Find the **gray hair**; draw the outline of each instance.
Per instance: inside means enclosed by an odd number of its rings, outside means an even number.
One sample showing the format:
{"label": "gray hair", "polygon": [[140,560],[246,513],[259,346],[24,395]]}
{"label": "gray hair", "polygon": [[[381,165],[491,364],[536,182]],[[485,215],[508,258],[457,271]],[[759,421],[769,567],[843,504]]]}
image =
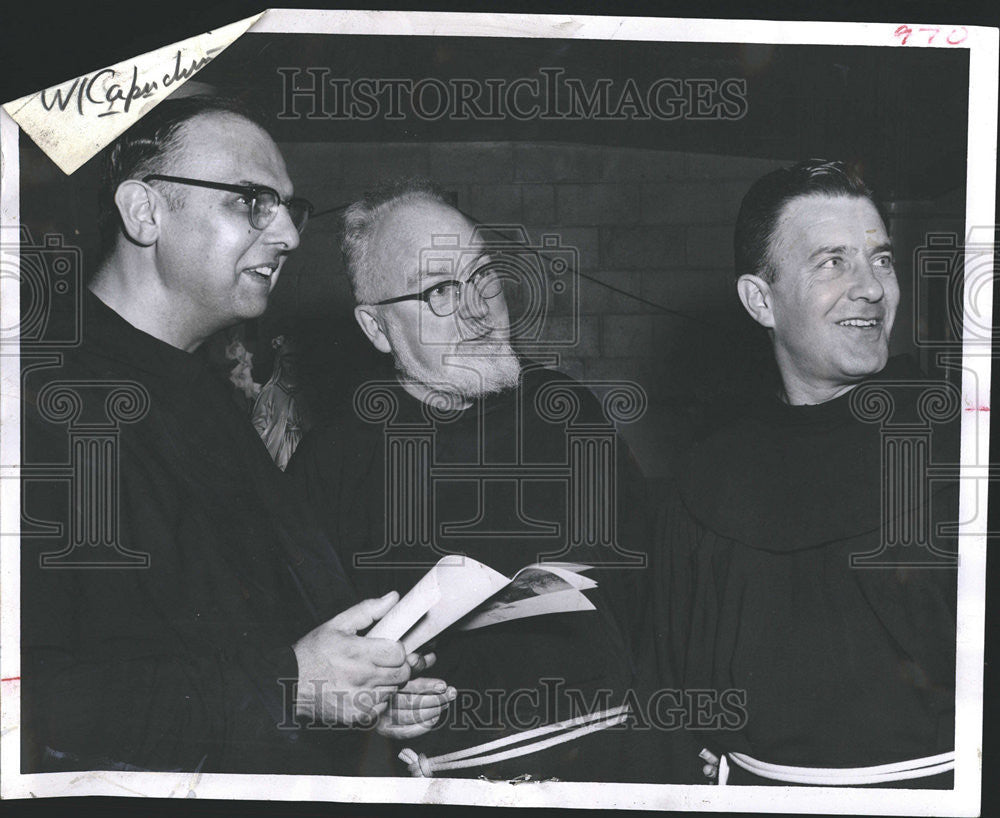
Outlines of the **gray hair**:
{"label": "gray hair", "polygon": [[341,244],[345,268],[350,281],[355,299],[358,304],[371,304],[379,299],[379,273],[372,261],[372,240],[380,220],[399,205],[417,201],[432,201],[447,205],[451,204],[438,186],[428,180],[420,178],[409,178],[381,184],[358,201],[350,205],[343,214],[343,232]]}

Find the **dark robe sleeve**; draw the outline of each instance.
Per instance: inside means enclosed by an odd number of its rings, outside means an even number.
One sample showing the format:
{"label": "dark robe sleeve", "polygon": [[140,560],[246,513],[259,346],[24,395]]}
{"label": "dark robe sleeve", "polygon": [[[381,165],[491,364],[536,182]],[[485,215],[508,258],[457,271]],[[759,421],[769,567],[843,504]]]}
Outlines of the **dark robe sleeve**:
{"label": "dark robe sleeve", "polygon": [[[53,540],[28,536],[22,537],[22,667],[26,748],[25,769],[54,768],[132,768],[158,770],[249,769],[280,771],[289,763],[289,745],[296,743],[291,680],[297,679],[297,664],[290,644],[257,642],[251,627],[245,635],[233,634],[231,651],[220,651],[208,640],[199,639],[199,620],[221,616],[219,611],[205,610],[192,614],[185,602],[182,557],[169,541],[174,531],[194,540],[198,532],[177,522],[155,485],[133,469],[123,490],[118,518],[123,542],[140,543],[153,568],[120,568],[40,567],[39,556],[52,550]],[[51,510],[61,507],[51,496],[39,506]],[[28,508],[43,498],[28,490]],[[189,540],[181,551],[190,555],[198,546]],[[56,493],[60,487],[45,486],[43,492]]]}
{"label": "dark robe sleeve", "polygon": [[340,497],[342,456],[336,435],[327,427],[320,427],[308,432],[297,448],[284,472],[294,486],[294,490],[310,505],[327,536],[333,542],[338,532],[336,508]]}
{"label": "dark robe sleeve", "polygon": [[[672,481],[655,481],[649,488],[650,507],[656,511],[651,526],[648,568],[646,574],[647,593],[638,615],[641,621],[635,638],[638,663],[636,689],[649,723],[649,730],[635,731],[633,752],[637,764],[644,764],[650,769],[643,780],[659,783],[709,783],[701,771],[705,763],[698,754],[702,748],[714,746],[711,737],[693,723],[696,690],[711,688],[687,677],[698,675],[691,671],[689,656],[697,661],[699,635],[693,635],[696,597],[705,591],[696,585],[698,550],[704,533],[687,512]],[[698,609],[699,615],[711,616],[710,605]]]}
{"label": "dark robe sleeve", "polygon": [[[354,738],[345,731],[303,731],[293,718],[294,684],[299,674],[292,644],[315,626],[307,606],[287,604],[305,591],[275,550],[262,549],[239,536],[228,553],[212,535],[221,520],[250,519],[244,512],[252,497],[235,493],[236,507],[194,506],[173,475],[170,451],[124,450],[117,518],[119,543],[149,558],[148,567],[42,567],[39,558],[58,551],[63,540],[42,536],[31,520],[55,522],[66,532],[70,506],[68,486],[53,482],[24,483],[25,524],[21,542],[22,769],[27,772],[90,769],[178,770],[212,772],[329,773],[351,769]],[[32,424],[29,412],[26,433],[35,462],[58,462],[67,439],[49,424]],[[321,619],[351,602],[343,598],[322,605]],[[250,523],[246,531],[268,542],[263,530]],[[88,551],[98,556],[111,550],[99,544]],[[331,584],[325,573],[315,580],[323,588]]]}

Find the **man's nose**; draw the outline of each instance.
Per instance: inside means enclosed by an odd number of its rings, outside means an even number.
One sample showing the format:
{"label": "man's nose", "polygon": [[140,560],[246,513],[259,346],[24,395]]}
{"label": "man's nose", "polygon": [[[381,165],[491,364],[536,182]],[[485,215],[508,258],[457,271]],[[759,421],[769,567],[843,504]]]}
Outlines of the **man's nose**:
{"label": "man's nose", "polygon": [[881,300],[885,294],[885,290],[883,282],[870,259],[862,259],[853,265],[851,286],[848,294],[853,299],[861,299],[873,302]]}
{"label": "man's nose", "polygon": [[266,240],[270,243],[283,244],[288,251],[296,249],[300,242],[300,234],[293,221],[288,206],[281,204],[273,220],[264,231]]}

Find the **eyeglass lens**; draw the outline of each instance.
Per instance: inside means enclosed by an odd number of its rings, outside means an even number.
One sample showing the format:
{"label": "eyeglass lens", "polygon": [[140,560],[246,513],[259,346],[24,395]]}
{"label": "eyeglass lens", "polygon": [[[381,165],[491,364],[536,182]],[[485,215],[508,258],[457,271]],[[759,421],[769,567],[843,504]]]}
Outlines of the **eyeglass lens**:
{"label": "eyeglass lens", "polygon": [[[275,218],[281,203],[278,197],[270,191],[258,191],[255,197],[251,214],[253,227],[260,230],[265,229]],[[286,204],[289,210],[289,214],[294,225],[298,231],[302,232],[309,215],[308,205],[302,199],[291,199]]]}
{"label": "eyeglass lens", "polygon": [[464,285],[450,282],[432,290],[428,299],[428,304],[437,315],[441,317],[453,314],[458,308],[461,298],[462,289],[470,285],[479,296],[484,299],[492,299],[501,293],[503,284],[501,277],[487,265],[474,272]]}

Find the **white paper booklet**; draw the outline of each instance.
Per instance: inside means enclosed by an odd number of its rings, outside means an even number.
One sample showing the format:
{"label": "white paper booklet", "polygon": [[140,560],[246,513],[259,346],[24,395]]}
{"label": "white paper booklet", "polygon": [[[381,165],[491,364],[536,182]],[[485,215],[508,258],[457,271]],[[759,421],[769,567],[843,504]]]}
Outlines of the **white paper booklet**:
{"label": "white paper booklet", "polygon": [[595,610],[594,606],[581,591],[598,586],[597,582],[580,574],[592,567],[583,564],[555,562],[525,567],[510,578],[471,558],[458,555],[450,555],[441,559],[368,633],[369,637],[399,640],[411,653],[453,624],[459,629],[470,630],[520,618],[550,613]]}

